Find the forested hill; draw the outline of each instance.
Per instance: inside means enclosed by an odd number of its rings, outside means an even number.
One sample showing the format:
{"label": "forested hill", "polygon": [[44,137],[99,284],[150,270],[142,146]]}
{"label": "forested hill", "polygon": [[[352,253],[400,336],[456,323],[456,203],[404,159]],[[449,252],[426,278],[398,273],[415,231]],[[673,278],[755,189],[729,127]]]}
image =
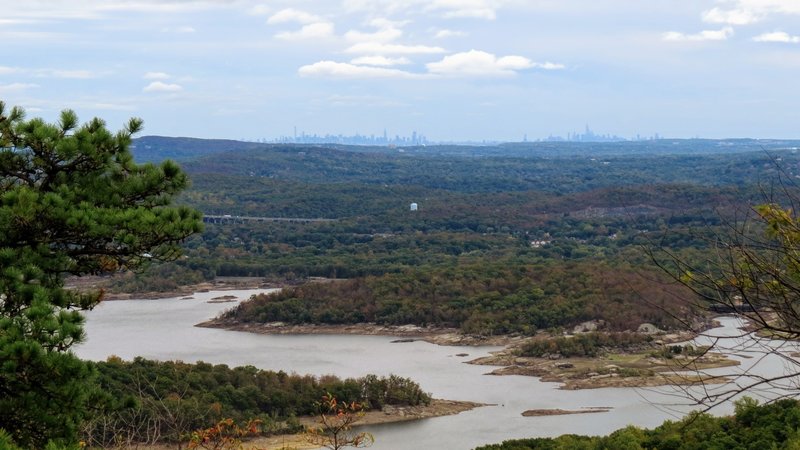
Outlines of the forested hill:
{"label": "forested hill", "polygon": [[137,162],[157,162],[167,159],[182,161],[207,155],[221,153],[233,150],[238,150],[258,148],[265,148],[262,144],[231,140],[203,139],[184,137],[145,136],[135,139],[131,149]]}
{"label": "forested hill", "polygon": [[[583,156],[513,158],[509,157],[472,158],[453,156],[422,156],[402,154],[357,153],[325,148],[275,148],[237,151],[207,156],[183,163],[189,174],[219,174],[265,178],[314,184],[331,183],[353,183],[412,186],[463,192],[541,191],[561,194],[603,188],[623,186],[683,183],[717,186],[753,184],[777,177],[779,170],[774,155],[763,152],[694,156],[658,155],[621,156],[602,158]],[[785,151],[778,154],[787,163],[780,166],[790,175],[794,175],[800,155]]]}
{"label": "forested hill", "polygon": [[[703,258],[715,234],[725,232],[729,220],[774,192],[789,188],[800,171],[800,153],[776,141],[663,141],[605,144],[513,144],[491,147],[423,147],[410,148],[280,145],[145,137],[137,142],[135,158],[176,155],[192,179],[192,186],[179,201],[210,215],[230,215],[233,220],[206,224],[205,232],[186,241],[183,258],[144,275],[130,275],[114,288],[126,292],[164,290],[225,276],[258,277],[278,282],[301,281],[307,277],[349,278],[334,287],[310,285],[244,305],[233,320],[339,324],[363,322],[449,326],[476,334],[533,333],[542,329],[572,326],[585,320],[602,319],[611,330],[635,330],[644,321],[665,328],[675,328],[674,316],[691,318],[697,313],[678,301],[683,295],[663,296],[670,290],[657,284],[664,276],[640,250],[652,241],[689,260]],[[234,219],[238,216],[274,218],[327,218],[335,221],[294,223],[289,221],[252,222]],[[410,212],[412,201],[420,207]]]}

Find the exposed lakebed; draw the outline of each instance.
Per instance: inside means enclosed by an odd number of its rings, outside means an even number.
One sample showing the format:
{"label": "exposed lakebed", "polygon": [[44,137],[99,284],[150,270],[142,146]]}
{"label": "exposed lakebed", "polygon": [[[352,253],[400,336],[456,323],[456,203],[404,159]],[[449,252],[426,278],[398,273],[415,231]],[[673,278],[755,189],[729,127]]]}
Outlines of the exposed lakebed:
{"label": "exposed lakebed", "polygon": [[[440,346],[421,341],[395,343],[397,336],[329,335],[278,335],[241,332],[193,326],[215,316],[236,303],[207,303],[214,297],[228,294],[241,300],[263,290],[194,293],[190,299],[134,300],[106,302],[87,314],[87,342],[76,348],[76,354],[87,359],[102,360],[113,354],[129,360],[136,356],[163,360],[202,361],[318,375],[333,374],[343,377],[354,377],[372,373],[383,375],[395,374],[412,378],[435,397],[495,405],[482,407],[453,416],[367,427],[376,437],[375,449],[406,449],[429,448],[470,449],[482,444],[513,438],[556,435],[565,433],[604,434],[630,424],[651,427],[686,412],[689,408],[675,403],[687,403],[687,399],[675,397],[673,388],[611,388],[571,391],[558,390],[559,385],[526,376],[485,376],[491,367],[465,364],[466,360],[487,356],[502,348],[495,346]],[[557,411],[607,410],[601,414],[559,415],[543,414],[524,418],[522,413],[530,410]],[[782,370],[785,362],[761,361],[759,369],[773,373]],[[722,320],[721,334],[735,334],[738,320],[729,318]],[[735,357],[743,361],[739,368],[715,369],[721,373],[746,370],[757,358]],[[714,410],[719,414],[731,412],[730,405]]]}

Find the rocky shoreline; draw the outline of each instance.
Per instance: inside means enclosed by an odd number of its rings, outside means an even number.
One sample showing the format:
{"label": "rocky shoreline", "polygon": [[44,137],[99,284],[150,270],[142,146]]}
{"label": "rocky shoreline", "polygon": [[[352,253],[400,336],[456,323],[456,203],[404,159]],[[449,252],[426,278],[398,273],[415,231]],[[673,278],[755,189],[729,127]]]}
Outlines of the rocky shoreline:
{"label": "rocky shoreline", "polygon": [[547,416],[562,415],[583,414],[602,413],[611,411],[614,408],[608,407],[588,407],[577,410],[549,409],[537,409],[524,411],[521,415],[525,417],[534,417]]}
{"label": "rocky shoreline", "polygon": [[512,346],[491,355],[473,360],[468,363],[496,367],[487,375],[518,375],[538,377],[541,381],[560,383],[559,388],[565,390],[591,389],[611,387],[651,387],[668,385],[716,384],[727,382],[725,377],[707,375],[700,372],[708,369],[733,366],[740,363],[721,354],[710,352],[704,352],[696,356],[684,355],[657,355],[654,349],[632,351],[610,350],[597,356],[563,358],[553,354],[548,357],[518,357],[516,348]]}
{"label": "rocky shoreline", "polygon": [[316,325],[306,324],[294,325],[281,322],[259,323],[244,323],[223,319],[213,319],[196,325],[197,327],[214,328],[263,334],[287,335],[298,334],[342,334],[395,336],[400,338],[393,342],[399,344],[417,341],[417,340],[439,345],[460,346],[507,346],[520,341],[524,338],[509,336],[493,336],[465,335],[455,328],[443,328],[421,327],[413,325],[392,326],[367,323],[348,325]]}
{"label": "rocky shoreline", "polygon": [[[680,385],[724,383],[727,379],[694,373],[680,373],[737,365],[738,362],[719,354],[708,352],[698,356],[671,355],[667,358],[653,356],[653,349],[630,351],[609,351],[598,356],[564,358],[554,355],[539,358],[518,356],[519,346],[530,338],[518,336],[482,336],[461,334],[457,329],[420,327],[412,325],[398,326],[388,326],[372,324],[336,325],[294,325],[277,322],[260,324],[254,323],[241,323],[225,319],[212,319],[195,326],[267,334],[344,334],[396,336],[398,345],[419,340],[439,345],[464,346],[500,346],[504,348],[488,356],[471,360],[466,363],[496,367],[486,375],[519,375],[537,377],[542,381],[561,383],[560,389],[569,390],[615,387],[650,387],[674,384]],[[690,340],[695,336],[689,333],[659,335],[659,342],[663,345]]]}
{"label": "rocky shoreline", "polygon": [[111,280],[107,277],[91,276],[73,277],[66,280],[65,288],[83,291],[90,291],[103,290],[103,301],[140,299],[145,300],[187,297],[199,292],[257,289],[279,288],[286,287],[286,284],[268,283],[263,278],[251,277],[219,277],[212,282],[207,282],[183,286],[179,288],[167,291],[156,291],[131,293],[125,292],[115,292],[108,289],[108,285]]}

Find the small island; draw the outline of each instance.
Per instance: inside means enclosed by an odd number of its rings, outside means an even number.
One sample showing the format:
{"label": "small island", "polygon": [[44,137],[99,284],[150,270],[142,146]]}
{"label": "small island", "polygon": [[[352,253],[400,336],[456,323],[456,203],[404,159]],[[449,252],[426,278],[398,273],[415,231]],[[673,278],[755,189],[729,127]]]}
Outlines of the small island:
{"label": "small island", "polygon": [[639,333],[604,333],[593,332],[577,335],[535,338],[508,347],[489,356],[476,359],[469,363],[500,367],[491,371],[489,375],[522,375],[539,377],[542,381],[561,383],[561,389],[569,390],[614,387],[642,387],[666,385],[682,385],[718,383],[727,382],[726,378],[707,375],[701,372],[707,369],[737,365],[740,363],[721,354],[709,351],[709,347],[697,347],[685,343],[688,336],[684,333],[655,336]]}

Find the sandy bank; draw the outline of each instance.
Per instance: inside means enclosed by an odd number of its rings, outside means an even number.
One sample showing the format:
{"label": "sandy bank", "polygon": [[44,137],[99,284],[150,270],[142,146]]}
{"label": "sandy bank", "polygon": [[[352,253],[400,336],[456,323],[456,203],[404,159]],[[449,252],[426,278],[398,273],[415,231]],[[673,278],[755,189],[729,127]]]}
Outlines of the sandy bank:
{"label": "sandy bank", "polygon": [[[381,411],[368,411],[357,424],[355,428],[359,426],[391,423],[425,419],[456,414],[486,405],[479,403],[438,399],[434,399],[429,406],[399,407],[388,406]],[[249,440],[243,444],[242,449],[275,450],[290,449],[303,450],[319,448],[308,443],[303,434],[284,434]],[[308,427],[317,425],[317,419],[313,417],[299,417],[300,423]],[[138,447],[146,450],[159,450],[174,449],[174,446],[146,446]],[[376,442],[380,442],[380,435],[375,435]]]}
{"label": "sandy bank", "polygon": [[713,384],[727,382],[727,378],[704,375],[696,371],[738,365],[738,361],[733,360],[719,354],[709,352],[701,356],[689,357],[676,357],[669,359],[654,357],[650,351],[619,353],[609,353],[594,357],[578,357],[557,359],[524,357],[515,356],[513,348],[507,348],[490,356],[480,358],[468,362],[476,365],[499,366],[488,374],[493,375],[518,375],[538,377],[541,381],[561,383],[560,389],[569,390],[615,387],[650,387],[668,385]]}
{"label": "sandy bank", "polygon": [[280,322],[262,323],[241,323],[229,320],[213,319],[208,321],[197,324],[198,327],[216,328],[262,334],[288,335],[295,334],[342,334],[395,336],[401,339],[396,340],[397,345],[418,340],[440,345],[467,346],[505,346],[519,341],[523,338],[508,336],[492,336],[466,335],[454,328],[444,328],[422,327],[411,325],[393,326],[368,323],[347,325],[313,325],[309,324],[293,325]]}
{"label": "sandy bank", "polygon": [[[371,411],[366,413],[358,423],[356,427],[360,426],[401,422],[458,414],[462,412],[486,405],[481,403],[435,399],[427,406],[401,407],[386,406],[383,411]],[[244,448],[256,448],[266,450],[275,450],[287,448],[306,449],[317,448],[308,444],[303,435],[279,435],[247,442]],[[299,422],[308,427],[317,426],[317,419],[313,417],[302,417]],[[376,441],[380,441],[380,435],[375,435]]]}
{"label": "sandy bank", "polygon": [[602,413],[611,411],[614,408],[608,407],[589,407],[576,410],[550,409],[544,409],[526,410],[521,415],[525,417],[534,417],[545,416],[564,415],[581,414]]}

